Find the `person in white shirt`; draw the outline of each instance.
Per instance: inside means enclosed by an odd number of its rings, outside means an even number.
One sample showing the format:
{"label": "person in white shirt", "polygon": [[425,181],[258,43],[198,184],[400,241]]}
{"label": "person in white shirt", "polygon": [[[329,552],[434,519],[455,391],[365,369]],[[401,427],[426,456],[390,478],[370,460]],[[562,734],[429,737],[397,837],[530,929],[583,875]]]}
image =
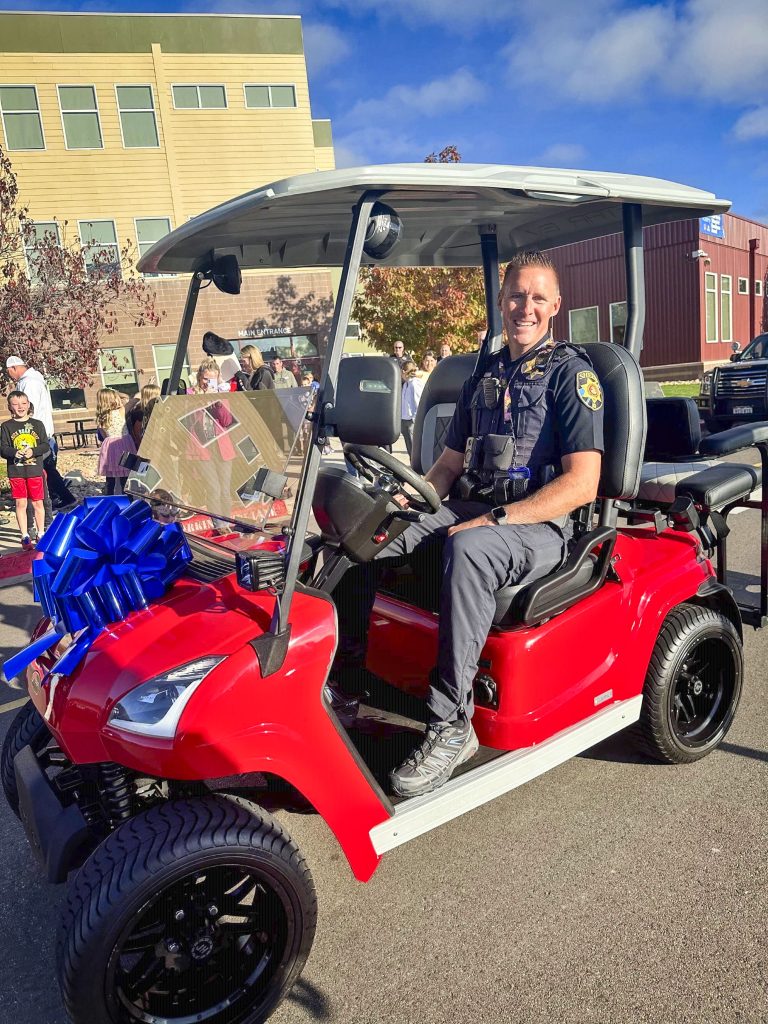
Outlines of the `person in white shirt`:
{"label": "person in white shirt", "polygon": [[401,432],[405,441],[406,448],[410,458],[412,454],[414,421],[424,385],[424,379],[418,376],[417,365],[411,360],[406,360],[401,369],[402,380]]}
{"label": "person in white shirt", "polygon": [[[6,361],[6,371],[18,390],[26,394],[34,410],[34,415],[44,426],[49,439],[50,451],[43,461],[43,466],[47,479],[47,485],[50,496],[45,505],[52,505],[53,509],[60,510],[74,504],[76,500],[57,468],[57,457],[58,447],[55,439],[51,399],[49,390],[44,378],[40,372],[28,366],[22,358],[16,355],[10,355]],[[50,524],[50,512],[46,506],[46,526]]]}

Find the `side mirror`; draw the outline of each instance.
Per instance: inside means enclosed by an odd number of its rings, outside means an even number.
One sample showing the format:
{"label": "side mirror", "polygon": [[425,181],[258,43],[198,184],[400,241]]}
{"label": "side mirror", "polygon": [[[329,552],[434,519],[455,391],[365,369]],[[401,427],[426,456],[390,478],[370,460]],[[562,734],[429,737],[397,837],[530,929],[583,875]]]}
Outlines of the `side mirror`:
{"label": "side mirror", "polygon": [[213,263],[211,274],[214,285],[222,292],[235,295],[239,294],[241,289],[242,275],[237,257],[232,254],[216,257]]}
{"label": "side mirror", "polygon": [[736,362],[740,360],[740,356],[739,353],[735,352],[728,358],[732,362]]}
{"label": "side mirror", "polygon": [[337,434],[343,442],[367,445],[384,446],[396,442],[401,430],[401,403],[402,385],[399,364],[393,359],[380,356],[367,356],[363,358],[341,360],[340,364],[334,412],[334,420]]}

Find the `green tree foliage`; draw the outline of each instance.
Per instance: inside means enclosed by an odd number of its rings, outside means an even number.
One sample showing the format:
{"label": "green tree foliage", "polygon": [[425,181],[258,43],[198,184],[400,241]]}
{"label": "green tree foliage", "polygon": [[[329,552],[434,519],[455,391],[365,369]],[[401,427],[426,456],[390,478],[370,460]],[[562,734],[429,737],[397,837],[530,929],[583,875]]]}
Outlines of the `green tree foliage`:
{"label": "green tree foliage", "polygon": [[128,243],[120,249],[118,264],[115,249],[87,250],[79,243],[66,239],[67,222],[58,225],[59,236],[52,230],[41,235],[30,216],[28,208],[20,203],[18,183],[9,159],[0,147],[0,367],[10,353],[20,356],[59,386],[81,386],[89,383],[98,367],[100,344],[105,336],[116,332],[122,319],[138,326],[156,326],[164,314],[155,308],[155,293],[144,280],[131,272],[134,252]]}
{"label": "green tree foliage", "polygon": [[[486,315],[482,271],[476,268],[459,268],[455,269],[427,268],[365,267],[361,269],[358,293],[353,308],[353,316],[358,322],[367,341],[381,352],[391,353],[394,340],[403,341],[406,352],[419,359],[427,349],[437,350],[443,342],[450,343],[454,354],[478,348],[478,333],[486,329]],[[456,163],[461,159],[456,147],[450,146],[427,157],[425,162]]]}

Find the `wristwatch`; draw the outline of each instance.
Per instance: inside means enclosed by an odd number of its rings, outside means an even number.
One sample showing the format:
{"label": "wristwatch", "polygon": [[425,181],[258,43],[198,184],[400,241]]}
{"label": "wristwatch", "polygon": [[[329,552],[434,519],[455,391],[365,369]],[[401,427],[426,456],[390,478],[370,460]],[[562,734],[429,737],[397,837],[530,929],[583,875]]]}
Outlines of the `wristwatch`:
{"label": "wristwatch", "polygon": [[508,516],[505,506],[501,505],[491,508],[490,513],[491,517],[499,524],[503,524],[507,522]]}

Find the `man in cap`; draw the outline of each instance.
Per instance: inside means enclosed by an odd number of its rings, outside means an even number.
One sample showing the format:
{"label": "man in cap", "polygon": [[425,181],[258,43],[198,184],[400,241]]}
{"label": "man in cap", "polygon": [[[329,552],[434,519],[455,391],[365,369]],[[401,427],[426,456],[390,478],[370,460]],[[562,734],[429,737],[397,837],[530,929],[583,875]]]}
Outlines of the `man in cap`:
{"label": "man in cap", "polygon": [[60,511],[74,504],[76,500],[57,468],[57,458],[58,448],[55,437],[50,393],[44,378],[40,372],[28,366],[24,359],[15,354],[6,359],[6,371],[18,390],[26,394],[34,411],[34,416],[42,422],[48,435],[50,448],[49,454],[43,459],[43,468],[46,474],[50,497],[46,498],[46,527],[52,518],[50,508]]}

